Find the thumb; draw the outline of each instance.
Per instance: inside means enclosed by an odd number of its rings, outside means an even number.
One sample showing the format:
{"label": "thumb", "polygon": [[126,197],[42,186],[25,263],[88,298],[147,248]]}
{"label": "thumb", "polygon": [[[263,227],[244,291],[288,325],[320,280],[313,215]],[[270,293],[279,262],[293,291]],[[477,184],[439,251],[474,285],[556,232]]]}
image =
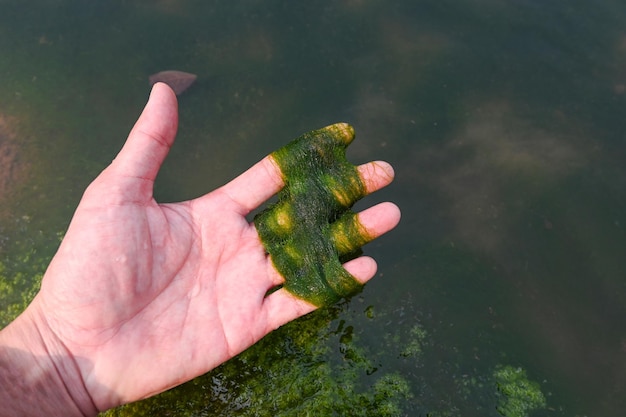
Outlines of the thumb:
{"label": "thumb", "polygon": [[178,124],[178,110],[176,96],[169,86],[162,83],[156,83],[151,92],[148,102],[138,120],[131,131],[125,144],[109,168],[112,174],[130,179],[142,180],[149,183],[149,193],[152,194],[152,184],[156,178],[157,174],[174,141]]}

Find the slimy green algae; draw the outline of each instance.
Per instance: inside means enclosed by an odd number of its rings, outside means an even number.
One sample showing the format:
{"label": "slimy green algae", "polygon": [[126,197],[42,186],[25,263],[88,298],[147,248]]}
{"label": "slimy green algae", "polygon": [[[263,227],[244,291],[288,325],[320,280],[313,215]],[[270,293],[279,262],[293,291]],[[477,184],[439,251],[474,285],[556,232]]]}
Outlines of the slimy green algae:
{"label": "slimy green algae", "polygon": [[317,306],[330,305],[359,291],[363,286],[343,268],[342,263],[358,254],[361,246],[372,239],[360,224],[351,206],[366,194],[366,190],[356,166],[348,162],[345,154],[347,146],[354,140],[354,129],[348,124],[338,123],[302,135],[284,147],[272,153],[271,157],[280,169],[285,187],[278,193],[278,201],[257,215],[254,220],[259,236],[275,267],[285,280],[283,287],[292,294]]}
{"label": "slimy green algae", "polygon": [[524,369],[517,367],[499,365],[494,372],[494,378],[496,382],[498,390],[498,404],[496,408],[501,415],[507,417],[523,417],[528,415],[533,411],[537,409],[542,409],[546,407],[546,400],[544,395],[541,391],[538,383],[533,381],[529,380]]}

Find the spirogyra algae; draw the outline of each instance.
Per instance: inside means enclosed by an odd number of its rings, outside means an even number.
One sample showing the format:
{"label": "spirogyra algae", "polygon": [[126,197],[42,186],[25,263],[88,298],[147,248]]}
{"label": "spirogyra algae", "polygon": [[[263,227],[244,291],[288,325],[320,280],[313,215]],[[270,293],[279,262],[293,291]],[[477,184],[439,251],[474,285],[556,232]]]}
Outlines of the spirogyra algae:
{"label": "spirogyra algae", "polygon": [[365,196],[366,190],[356,166],[349,163],[346,158],[346,148],[354,140],[354,129],[346,123],[338,123],[302,135],[282,148],[272,153],[271,157],[280,169],[285,186],[278,194],[278,201],[254,217],[254,222],[260,238],[276,269],[286,279],[283,287],[292,294],[317,306],[331,305],[344,297],[352,295],[362,289],[362,284],[343,268],[342,263],[358,254],[361,246],[370,241],[371,237],[361,225],[351,208],[356,201]]}

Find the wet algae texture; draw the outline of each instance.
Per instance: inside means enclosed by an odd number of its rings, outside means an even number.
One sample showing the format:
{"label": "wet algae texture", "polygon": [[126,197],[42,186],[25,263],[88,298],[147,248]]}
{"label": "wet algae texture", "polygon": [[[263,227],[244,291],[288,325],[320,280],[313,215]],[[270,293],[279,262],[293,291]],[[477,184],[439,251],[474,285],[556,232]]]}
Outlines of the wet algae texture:
{"label": "wet algae texture", "polygon": [[285,186],[278,194],[278,201],[257,215],[254,222],[260,237],[276,268],[286,280],[283,287],[292,294],[317,306],[330,305],[359,291],[362,285],[342,267],[342,263],[358,255],[361,247],[372,239],[360,224],[355,213],[350,208],[367,193],[356,166],[347,161],[345,153],[347,147],[354,139],[354,130],[349,124],[339,123],[306,133],[282,148],[272,153],[271,157],[280,168]]}

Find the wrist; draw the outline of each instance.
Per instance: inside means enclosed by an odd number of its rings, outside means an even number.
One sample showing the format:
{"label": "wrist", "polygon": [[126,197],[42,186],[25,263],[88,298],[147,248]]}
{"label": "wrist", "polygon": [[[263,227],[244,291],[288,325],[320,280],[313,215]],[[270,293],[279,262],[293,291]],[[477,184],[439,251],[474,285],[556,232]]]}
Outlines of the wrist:
{"label": "wrist", "polygon": [[75,359],[45,326],[45,321],[37,319],[36,309],[31,307],[0,332],[0,405],[0,417],[9,416],[31,416],[48,415],[87,416],[94,415],[98,412],[85,387]]}

